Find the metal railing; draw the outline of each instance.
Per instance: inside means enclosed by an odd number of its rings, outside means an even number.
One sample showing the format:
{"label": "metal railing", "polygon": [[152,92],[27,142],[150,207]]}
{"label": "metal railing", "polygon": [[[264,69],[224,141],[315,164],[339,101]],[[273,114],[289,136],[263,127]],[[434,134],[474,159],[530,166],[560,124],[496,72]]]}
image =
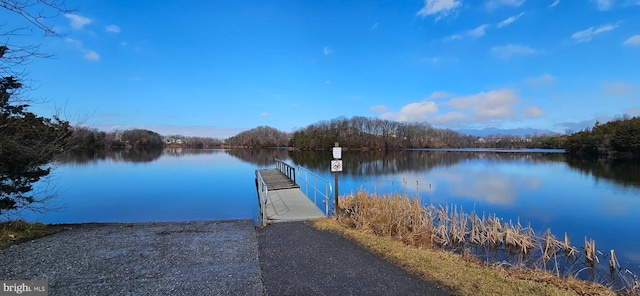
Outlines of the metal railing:
{"label": "metal railing", "polygon": [[[325,200],[321,201],[325,206],[325,214],[328,218],[330,216],[329,209],[330,200],[333,198],[333,189],[330,181],[325,179],[305,168],[301,166],[298,166],[298,174],[300,182],[304,182],[304,192],[306,196],[310,198],[309,192],[310,186],[313,191],[313,199],[315,204],[317,204],[318,195]],[[318,187],[319,186],[324,186],[324,191]],[[295,183],[299,185],[301,183]]]}
{"label": "metal railing", "polygon": [[276,163],[276,168],[281,172],[284,174],[295,183],[297,184],[296,179],[296,177],[295,168],[292,166],[277,158],[274,158],[274,159]]}
{"label": "metal railing", "polygon": [[[331,183],[327,180],[301,166],[297,166],[297,174],[294,167],[275,157],[276,168],[304,190],[304,194],[311,199],[309,191],[312,191],[313,199],[315,205],[318,206],[318,198],[320,198],[325,207],[325,216],[330,216],[329,208],[330,202],[333,196],[333,189]],[[256,177],[255,181],[258,197],[259,206],[258,225],[265,226],[267,222],[266,210],[265,209],[269,190],[266,183],[258,170],[255,171]],[[298,183],[299,179],[303,184]],[[324,187],[324,190],[318,187]]]}
{"label": "metal railing", "polygon": [[258,170],[255,171],[256,177],[256,186],[258,195],[259,209],[258,224],[262,226],[266,226],[266,210],[263,208],[265,207],[268,194],[268,189],[266,184]]}

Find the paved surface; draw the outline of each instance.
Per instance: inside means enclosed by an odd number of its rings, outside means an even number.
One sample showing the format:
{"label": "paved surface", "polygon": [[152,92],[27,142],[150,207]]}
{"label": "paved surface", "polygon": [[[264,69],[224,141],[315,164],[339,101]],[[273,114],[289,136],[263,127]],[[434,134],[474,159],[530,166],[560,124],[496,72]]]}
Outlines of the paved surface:
{"label": "paved surface", "polygon": [[423,280],[384,260],[338,234],[316,230],[309,222],[291,222],[274,224],[257,230],[263,283],[267,295],[448,295],[450,294],[431,283]]}
{"label": "paved surface", "polygon": [[0,280],[48,280],[50,295],[266,295],[270,296],[289,295],[449,295],[436,286],[408,273],[337,234],[317,230],[308,222],[279,223],[255,230],[252,220],[222,222],[204,221],[177,223],[95,224],[74,225],[72,229],[0,250]]}
{"label": "paved surface", "polygon": [[84,224],[75,226],[70,230],[11,247],[0,251],[0,280],[49,280],[50,295],[261,295],[263,291],[260,275],[256,235],[252,221],[212,222],[198,222],[180,223],[102,224]]}

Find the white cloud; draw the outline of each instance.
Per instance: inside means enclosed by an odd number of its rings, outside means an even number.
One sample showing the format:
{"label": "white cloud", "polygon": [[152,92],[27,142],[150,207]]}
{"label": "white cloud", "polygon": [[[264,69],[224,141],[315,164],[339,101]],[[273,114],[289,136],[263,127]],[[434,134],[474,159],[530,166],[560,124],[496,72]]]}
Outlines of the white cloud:
{"label": "white cloud", "polygon": [[445,98],[453,96],[453,95],[445,91],[435,91],[427,98],[432,99],[436,99]]}
{"label": "white cloud", "polygon": [[623,82],[612,82],[610,83],[605,83],[604,86],[604,94],[609,95],[623,95],[633,93],[633,87]]}
{"label": "white cloud", "polygon": [[525,108],[524,111],[524,115],[528,118],[537,118],[541,117],[544,113],[543,112],[539,107],[535,106],[530,106],[532,107]]}
{"label": "white cloud", "polygon": [[548,7],[551,8],[557,6],[560,2],[560,0],[556,0]]}
{"label": "white cloud", "polygon": [[515,16],[512,16],[504,20],[497,24],[497,28],[500,28],[505,27],[512,23],[522,16],[523,14],[524,16],[524,12],[521,12],[521,13]]}
{"label": "white cloud", "polygon": [[66,38],[65,41],[75,47],[75,48],[82,49],[82,43],[81,41],[70,38]]}
{"label": "white cloud", "polygon": [[531,86],[537,86],[542,85],[555,83],[558,79],[552,75],[546,73],[538,77],[525,79],[525,83]]}
{"label": "white cloud", "polygon": [[76,49],[84,53],[84,58],[88,60],[95,61],[96,61],[100,60],[100,56],[94,51],[88,50],[84,48],[81,41],[70,38],[66,38],[65,41],[71,45]]}
{"label": "white cloud", "polygon": [[105,29],[107,32],[116,33],[120,33],[121,30],[119,26],[115,25],[108,25],[110,26],[106,26]]}
{"label": "white cloud", "polygon": [[264,112],[259,115],[262,117],[266,117],[271,116],[271,113],[265,112]]}
{"label": "white cloud", "polygon": [[457,97],[450,100],[447,105],[457,109],[470,109],[477,119],[506,119],[514,117],[514,105],[518,102],[518,98],[514,91],[509,89],[486,92],[482,92],[478,94],[464,97]]}
{"label": "white cloud", "polygon": [[[484,36],[486,32],[485,32],[488,27],[490,27],[491,26],[487,24],[483,24],[475,28],[476,29],[469,30],[464,33],[465,35],[470,37],[477,38]],[[448,41],[459,40],[463,38],[463,35],[459,34],[454,34],[443,39],[443,41],[448,42]]]}
{"label": "white cloud", "polygon": [[613,4],[614,0],[592,0],[592,2],[595,2],[598,9],[602,11],[605,11],[610,9]]}
{"label": "white cloud", "polygon": [[[640,116],[640,107],[636,107],[632,108],[626,109],[624,114],[631,116]],[[640,1],[638,4],[640,5]]]}
{"label": "white cloud", "polygon": [[637,46],[640,45],[640,35],[635,35],[630,37],[625,41],[622,43],[625,45],[633,45]]}
{"label": "white cloud", "polygon": [[501,6],[507,6],[518,7],[522,5],[525,1],[526,0],[490,0],[486,2],[486,6],[488,10],[493,10]]}
{"label": "white cloud", "polygon": [[416,102],[410,103],[402,107],[397,113],[389,112],[386,106],[382,105],[372,106],[370,110],[380,113],[385,112],[380,115],[380,118],[389,120],[393,120],[401,122],[415,122],[426,121],[429,115],[437,112],[438,108],[435,102],[426,100],[421,102]]}
{"label": "white cloud", "polygon": [[70,20],[70,24],[72,28],[77,29],[82,29],[85,25],[89,24],[93,21],[92,20],[86,17],[74,14],[65,14],[65,17]]}
{"label": "white cloud", "polygon": [[332,51],[329,47],[325,46],[323,49],[323,53],[324,55],[328,55],[332,53]]}
{"label": "white cloud", "polygon": [[460,112],[449,112],[447,113],[433,116],[429,120],[430,123],[439,124],[446,124],[455,126],[456,125],[467,122],[470,120],[464,113]]}
{"label": "white cloud", "polygon": [[606,24],[608,25],[604,25],[597,27],[599,28],[591,27],[585,30],[574,33],[571,37],[579,42],[584,42],[589,41],[596,35],[605,32],[613,30],[618,27],[616,26],[618,25],[614,25]]}
{"label": "white cloud", "polygon": [[467,36],[468,35],[472,37],[480,37],[484,35],[485,35],[485,30],[490,26],[487,24],[483,24],[474,29],[467,32]]}
{"label": "white cloud", "polygon": [[424,121],[444,126],[453,127],[461,126],[465,124],[474,124],[497,125],[500,120],[520,120],[540,117],[545,114],[538,106],[532,106],[522,109],[517,108],[520,99],[513,89],[500,89],[466,96],[453,97],[448,100],[437,103],[431,99],[450,97],[453,95],[443,91],[434,92],[430,97],[420,102],[413,102],[404,106],[397,112],[389,112],[385,106],[372,106],[370,110],[382,113],[379,118],[404,122]]}
{"label": "white cloud", "polygon": [[424,101],[422,102],[417,102],[411,103],[401,108],[399,112],[395,116],[395,120],[402,122],[409,122],[424,121],[427,119],[427,115],[435,113],[438,111],[438,107],[436,105],[433,101]]}
{"label": "white cloud", "polygon": [[386,106],[382,105],[376,105],[369,108],[371,109],[369,110],[380,113],[387,112],[388,110]]}
{"label": "white cloud", "polygon": [[509,44],[505,46],[496,46],[492,47],[491,52],[497,56],[505,59],[510,57],[516,54],[525,55],[529,55],[537,53],[538,51],[530,47],[526,46],[517,45]]}
{"label": "white cloud", "polygon": [[444,41],[449,41],[462,39],[462,35],[458,34],[455,34],[445,38]]}
{"label": "white cloud", "polygon": [[462,1],[456,0],[425,0],[425,5],[418,11],[417,15],[424,17],[432,15],[437,15],[436,20],[445,17],[454,12],[460,7],[462,6]]}
{"label": "white cloud", "polygon": [[93,61],[97,61],[100,60],[100,55],[93,51],[88,51],[84,56],[85,59]]}

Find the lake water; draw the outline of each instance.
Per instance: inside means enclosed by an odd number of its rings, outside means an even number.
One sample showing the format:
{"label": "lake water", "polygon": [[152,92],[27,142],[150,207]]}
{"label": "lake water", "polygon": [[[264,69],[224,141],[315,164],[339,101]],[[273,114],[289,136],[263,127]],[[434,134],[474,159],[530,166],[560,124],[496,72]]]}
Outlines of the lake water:
{"label": "lake water", "polygon": [[[585,236],[596,241],[598,249],[604,252],[614,248],[622,266],[639,275],[640,267],[640,163],[627,161],[605,162],[573,160],[556,151],[488,151],[463,149],[454,151],[428,150],[413,150],[386,154],[343,152],[343,171],[340,175],[340,195],[347,194],[362,189],[380,194],[399,192],[413,196],[420,195],[424,202],[439,205],[456,204],[468,212],[475,208],[476,213],[494,213],[506,220],[520,220],[524,226],[530,222],[533,229],[541,233],[549,227],[559,239],[567,232],[574,245],[581,246]],[[82,153],[66,157],[55,170],[49,182],[40,183],[40,188],[55,188],[58,196],[46,205],[50,210],[43,213],[22,212],[24,218],[49,223],[175,221],[202,220],[256,219],[258,210],[254,179],[256,169],[274,167],[273,157],[278,157],[295,166],[300,165],[333,182],[330,166],[331,152],[289,152],[282,149],[260,150],[195,150],[167,149],[155,152]]]}

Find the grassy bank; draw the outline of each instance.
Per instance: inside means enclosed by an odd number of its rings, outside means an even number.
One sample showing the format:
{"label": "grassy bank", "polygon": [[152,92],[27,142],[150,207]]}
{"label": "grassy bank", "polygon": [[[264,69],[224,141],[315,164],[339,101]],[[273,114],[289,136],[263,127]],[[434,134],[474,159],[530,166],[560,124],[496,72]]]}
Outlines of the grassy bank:
{"label": "grassy bank", "polygon": [[12,245],[31,240],[54,233],[61,231],[69,227],[62,225],[48,225],[41,223],[32,223],[21,220],[4,222],[0,223],[0,249],[4,249]]}
{"label": "grassy bank", "polygon": [[[439,232],[438,225],[433,225],[439,218],[427,213],[419,200],[400,196],[377,196],[360,192],[355,195],[343,198],[339,214],[340,219],[326,219],[315,221],[316,228],[338,232],[385,258],[426,279],[434,281],[448,288],[456,295],[616,295],[615,291],[596,283],[584,281],[568,276],[561,278],[556,275],[541,269],[533,269],[516,266],[505,267],[500,265],[479,262],[474,256],[466,252],[452,253],[441,248],[442,244],[455,244],[457,233],[461,233],[458,239],[468,238],[477,235],[476,239],[483,240],[491,238],[490,232],[472,234],[457,230],[455,225],[446,236]],[[511,232],[507,237],[516,240],[520,239]],[[637,289],[626,295],[640,295]],[[518,245],[529,245],[526,241]],[[506,237],[503,229],[501,237]]]}

